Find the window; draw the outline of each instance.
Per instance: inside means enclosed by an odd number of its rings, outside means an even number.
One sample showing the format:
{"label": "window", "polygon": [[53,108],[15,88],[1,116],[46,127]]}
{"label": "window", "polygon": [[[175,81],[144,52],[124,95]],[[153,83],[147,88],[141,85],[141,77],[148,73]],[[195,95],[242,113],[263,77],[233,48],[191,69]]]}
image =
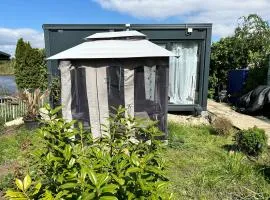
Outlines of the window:
{"label": "window", "polygon": [[167,44],[162,43],[158,45],[164,48],[170,46],[167,49],[171,50],[177,57],[170,57],[169,76],[169,103],[173,104],[182,105],[189,105],[198,103],[198,94],[199,94],[198,90],[199,70],[198,72],[199,67],[200,53],[199,42],[195,41],[183,41],[179,42],[175,42]]}

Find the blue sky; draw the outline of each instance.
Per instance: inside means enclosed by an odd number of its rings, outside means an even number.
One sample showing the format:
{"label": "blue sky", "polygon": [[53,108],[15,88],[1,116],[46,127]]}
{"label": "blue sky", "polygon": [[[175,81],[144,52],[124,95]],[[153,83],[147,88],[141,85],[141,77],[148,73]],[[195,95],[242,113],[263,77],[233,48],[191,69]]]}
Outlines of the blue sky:
{"label": "blue sky", "polygon": [[53,0],[45,0],[41,1],[35,0],[2,0],[0,3],[0,51],[5,51],[13,54],[16,44],[17,38],[22,37],[30,42],[35,47],[44,47],[42,24],[47,23],[140,23],[205,23],[203,22],[213,23],[213,39],[216,40],[222,37],[232,34],[234,29],[237,24],[237,19],[241,16],[251,13],[256,13],[262,16],[268,21],[270,18],[270,0],[228,0],[224,1],[208,0]]}
{"label": "blue sky", "polygon": [[[147,18],[142,19],[131,16],[127,14],[123,14],[118,12],[104,9],[96,2],[88,0],[46,0],[42,1],[32,0],[21,1],[17,0],[11,0],[5,1],[0,3],[1,7],[0,20],[0,27],[15,28],[32,28],[41,31],[42,29],[42,24],[47,23],[158,23],[160,20],[151,19]],[[172,19],[175,17],[170,17],[169,19],[161,20],[163,24],[164,23],[179,23],[179,19]]]}

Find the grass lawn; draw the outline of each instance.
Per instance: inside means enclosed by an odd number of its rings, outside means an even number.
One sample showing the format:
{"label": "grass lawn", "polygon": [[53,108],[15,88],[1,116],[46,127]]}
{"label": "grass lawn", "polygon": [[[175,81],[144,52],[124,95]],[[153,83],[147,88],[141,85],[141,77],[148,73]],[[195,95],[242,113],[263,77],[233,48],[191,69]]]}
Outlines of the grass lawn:
{"label": "grass lawn", "polygon": [[193,127],[181,125],[174,123],[170,123],[169,127],[170,139],[169,146],[164,155],[168,165],[167,173],[172,183],[171,189],[176,199],[270,199],[270,162],[269,153],[265,153],[261,159],[252,161],[241,153],[236,153],[230,152],[225,148],[233,144],[232,137],[226,137],[214,135],[210,127],[205,126]]}
{"label": "grass lawn", "polygon": [[33,133],[30,131],[25,130],[24,128],[16,127],[13,127],[9,128],[4,131],[0,131],[0,186],[0,200],[1,198],[1,190],[5,190],[7,188],[5,187],[10,187],[13,182],[14,177],[13,173],[17,174],[21,171],[20,167],[22,163],[21,161],[25,160],[23,156],[24,156],[25,151],[31,142],[31,140],[33,137]]}
{"label": "grass lawn", "polygon": [[14,61],[0,61],[0,74],[3,75],[10,75],[14,74],[14,66],[13,68],[14,64]]}
{"label": "grass lawn", "polygon": [[[214,135],[210,127],[205,126],[195,127],[180,125],[181,124],[170,123],[169,127],[170,135],[169,147],[163,152],[167,165],[167,174],[171,181],[170,189],[174,194],[175,199],[179,200],[184,199],[205,199],[209,200],[214,199],[268,199],[270,196],[270,162],[269,154],[265,153],[259,160],[251,160],[241,153],[229,153],[226,146],[233,144],[232,137],[225,137]],[[22,128],[11,130],[7,133],[0,135],[0,190],[5,190],[13,181],[13,177],[9,172],[3,170],[9,167],[14,163],[26,158],[25,150],[29,144],[29,141],[33,140],[33,133],[25,130]]]}

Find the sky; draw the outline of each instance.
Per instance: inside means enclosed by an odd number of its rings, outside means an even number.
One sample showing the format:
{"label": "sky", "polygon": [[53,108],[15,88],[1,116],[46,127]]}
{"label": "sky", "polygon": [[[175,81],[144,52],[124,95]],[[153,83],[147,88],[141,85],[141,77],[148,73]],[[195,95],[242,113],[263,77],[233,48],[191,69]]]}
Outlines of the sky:
{"label": "sky", "polygon": [[74,24],[125,23],[152,23],[213,23],[213,35],[212,40],[216,41],[222,38],[233,34],[234,29],[237,25],[239,21],[239,17],[253,13],[260,15],[265,20],[270,21],[270,0],[42,0],[0,0],[0,50],[14,55],[17,40],[21,37],[30,42],[33,47],[44,48],[44,40],[42,24],[51,24],[55,23],[68,24],[72,23]]}

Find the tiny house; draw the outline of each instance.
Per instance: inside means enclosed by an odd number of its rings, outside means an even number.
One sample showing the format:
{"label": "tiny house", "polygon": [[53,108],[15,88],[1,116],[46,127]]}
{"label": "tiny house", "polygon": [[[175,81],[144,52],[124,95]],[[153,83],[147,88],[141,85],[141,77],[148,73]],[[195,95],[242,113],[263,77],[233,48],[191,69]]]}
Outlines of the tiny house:
{"label": "tiny house", "polygon": [[[83,38],[99,32],[114,32],[128,30],[135,30],[147,36],[150,41],[174,53],[177,56],[169,58],[169,71],[168,106],[168,111],[190,111],[198,113],[207,109],[208,79],[209,71],[210,51],[212,27],[212,24],[43,24],[46,53],[48,58],[49,57],[83,42]],[[49,60],[48,63],[49,72],[51,76],[59,76],[58,61],[54,60]]]}

